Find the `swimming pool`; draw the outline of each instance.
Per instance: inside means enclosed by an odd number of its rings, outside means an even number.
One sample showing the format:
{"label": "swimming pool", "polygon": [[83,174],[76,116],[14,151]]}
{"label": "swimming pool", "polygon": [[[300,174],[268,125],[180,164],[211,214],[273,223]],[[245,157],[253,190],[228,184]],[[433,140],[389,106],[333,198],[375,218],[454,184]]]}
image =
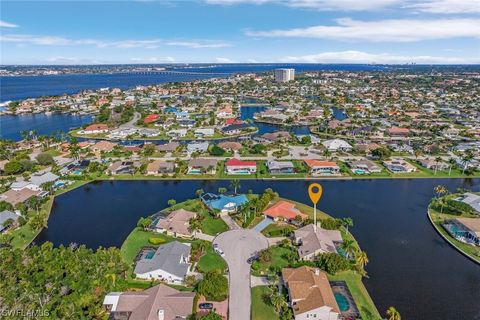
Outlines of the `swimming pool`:
{"label": "swimming pool", "polygon": [[344,312],[350,309],[350,305],[348,299],[341,293],[338,292],[333,294],[341,312]]}
{"label": "swimming pool", "polygon": [[154,251],[150,251],[146,253],[145,258],[146,259],[152,259],[155,253]]}

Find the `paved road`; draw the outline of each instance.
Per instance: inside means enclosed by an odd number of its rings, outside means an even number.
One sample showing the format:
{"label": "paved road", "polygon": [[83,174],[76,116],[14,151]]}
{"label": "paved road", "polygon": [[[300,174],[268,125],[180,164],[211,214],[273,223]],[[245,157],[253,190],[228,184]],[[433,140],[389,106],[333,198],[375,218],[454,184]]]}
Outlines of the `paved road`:
{"label": "paved road", "polygon": [[229,320],[246,320],[251,318],[251,293],[250,270],[250,266],[247,262],[248,258],[252,256],[255,252],[263,250],[268,247],[268,240],[262,234],[251,229],[241,229],[239,230],[233,230],[225,232],[216,237],[213,243],[218,245],[220,249],[224,251],[225,255],[225,259],[228,265],[229,271]]}
{"label": "paved road", "polygon": [[241,229],[241,227],[236,223],[234,219],[227,214],[221,214],[220,216],[222,220],[226,223],[230,230],[234,230]]}
{"label": "paved road", "polygon": [[128,129],[137,127],[136,126],[136,122],[141,118],[141,114],[139,112],[135,112],[132,120],[119,126],[119,128],[124,129]]}

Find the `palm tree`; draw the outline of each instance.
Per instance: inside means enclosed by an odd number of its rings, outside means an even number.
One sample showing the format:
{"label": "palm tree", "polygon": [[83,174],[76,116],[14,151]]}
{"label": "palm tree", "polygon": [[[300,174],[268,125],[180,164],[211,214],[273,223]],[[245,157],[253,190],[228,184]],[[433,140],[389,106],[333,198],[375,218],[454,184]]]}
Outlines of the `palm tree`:
{"label": "palm tree", "polygon": [[280,311],[282,307],[286,304],[284,297],[280,294],[278,293],[276,293],[272,295],[270,299],[272,305],[278,313]]}
{"label": "palm tree", "polygon": [[435,168],[434,175],[436,175],[438,168],[438,167],[441,162],[442,158],[438,156],[435,159]]}
{"label": "palm tree", "polygon": [[191,218],[189,221],[189,228],[190,232],[193,232],[201,230],[201,224],[199,220],[195,218]]}
{"label": "palm tree", "polygon": [[447,193],[448,191],[444,186],[440,185],[439,185],[435,187],[434,190],[437,194],[437,197],[441,197],[440,196]]}
{"label": "palm tree", "polygon": [[465,152],[465,153],[463,157],[462,156],[462,160],[464,164],[464,166],[462,172],[463,175],[468,165],[474,158],[473,152],[469,149]]}
{"label": "palm tree", "polygon": [[241,188],[240,181],[237,179],[235,179],[231,181],[230,186],[234,189],[234,193],[236,196],[237,192],[237,189],[240,189]]}
{"label": "palm tree", "polygon": [[364,268],[369,261],[368,257],[365,251],[361,251],[357,254],[356,259],[357,265],[361,267],[361,269],[365,269]]}
{"label": "palm tree", "polygon": [[344,251],[346,255],[347,259],[351,259],[350,258],[353,254],[354,253],[356,248],[355,249],[354,241],[352,240],[344,240],[341,245],[341,247]]}
{"label": "palm tree", "polygon": [[455,166],[456,162],[455,159],[451,158],[450,158],[448,162],[449,162],[450,165],[449,170],[449,175],[451,175],[451,171],[454,164]]}
{"label": "palm tree", "polygon": [[196,189],[196,194],[199,198],[205,193],[203,189],[198,189],[197,191]]}
{"label": "palm tree", "polygon": [[352,227],[353,226],[353,222],[352,218],[348,217],[342,219],[342,223],[346,229],[347,233],[349,233],[349,227]]}
{"label": "palm tree", "polygon": [[391,305],[386,312],[387,316],[388,316],[388,320],[401,320],[401,316],[399,312],[393,307]]}

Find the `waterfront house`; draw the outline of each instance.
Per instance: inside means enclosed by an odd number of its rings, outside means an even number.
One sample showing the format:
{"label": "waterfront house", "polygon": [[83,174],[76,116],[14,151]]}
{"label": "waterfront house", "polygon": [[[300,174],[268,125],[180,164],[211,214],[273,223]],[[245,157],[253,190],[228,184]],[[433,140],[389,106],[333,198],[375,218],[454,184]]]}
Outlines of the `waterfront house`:
{"label": "waterfront house", "polygon": [[269,173],[274,174],[290,174],[295,173],[295,167],[291,161],[267,161],[267,166]]}
{"label": "waterfront house", "polygon": [[11,211],[5,210],[1,212],[0,213],[0,233],[7,229],[8,221],[11,221],[13,226],[14,225],[17,224],[18,220],[20,216],[16,213]]}
{"label": "waterfront house", "polygon": [[80,134],[96,134],[107,133],[109,130],[108,125],[104,124],[92,124],[88,126],[84,129],[77,132]]}
{"label": "waterfront house", "polygon": [[41,190],[40,186],[30,182],[22,180],[23,181],[17,181],[13,182],[10,186],[10,189],[15,191],[19,191],[26,188],[34,191],[39,191]]}
{"label": "waterfront house", "polygon": [[222,119],[227,119],[235,117],[231,106],[229,105],[225,105],[224,107],[219,110],[218,111],[216,114],[217,118]]}
{"label": "waterfront house", "polygon": [[301,220],[305,220],[308,216],[300,211],[299,209],[295,208],[295,204],[284,200],[280,200],[265,210],[263,212],[264,216],[271,219],[275,221],[279,221],[280,220],[289,222],[294,223],[298,216]]}
{"label": "waterfront house", "polygon": [[353,173],[357,174],[361,174],[380,173],[381,169],[379,165],[372,161],[367,159],[360,159],[362,160],[357,160],[349,161],[348,164]]}
{"label": "waterfront house", "polygon": [[462,202],[471,206],[476,212],[476,213],[480,214],[480,196],[476,194],[467,192],[469,193],[464,193],[463,195],[456,199],[455,200]]}
{"label": "waterfront house", "polygon": [[251,127],[249,124],[245,123],[240,123],[242,124],[232,124],[221,128],[222,133],[226,135],[230,135],[239,134],[244,130],[245,130]]}
{"label": "waterfront house", "polygon": [[225,164],[225,171],[227,174],[234,175],[240,175],[238,174],[245,175],[252,174],[256,173],[256,162],[254,161],[244,161],[234,158],[227,160]]}
{"label": "waterfront house", "polygon": [[213,128],[197,128],[199,129],[195,129],[194,133],[195,137],[200,138],[208,137],[212,137],[214,135],[215,131]]}
{"label": "waterfront house", "polygon": [[124,174],[132,174],[134,173],[133,162],[131,161],[116,161],[112,163],[111,163],[107,169],[107,174],[115,175]]}
{"label": "waterfront house", "polygon": [[157,232],[164,233],[171,236],[178,237],[185,237],[190,238],[194,235],[191,229],[190,231],[190,223],[189,221],[197,216],[197,213],[183,209],[179,209],[171,212],[167,217],[163,217],[159,218],[155,225],[155,229]]}
{"label": "waterfront house", "polygon": [[327,140],[323,142],[322,143],[322,144],[325,148],[331,152],[339,152],[337,151],[349,152],[352,150],[352,146],[348,143],[345,141],[341,139],[333,139],[331,140]]}
{"label": "waterfront house", "polygon": [[164,284],[159,284],[143,291],[119,292],[112,292],[106,295],[103,302],[103,306],[109,314],[108,320],[132,320],[136,319],[147,320],[174,320],[187,319],[192,312],[193,304],[195,293],[177,290]]}
{"label": "waterfront house", "polygon": [[309,170],[310,174],[314,176],[329,175],[329,176],[334,175],[340,175],[340,167],[335,163],[337,162],[329,161],[323,161],[311,159],[306,159],[308,160],[304,160],[304,161],[309,168]]}
{"label": "waterfront house", "polygon": [[181,138],[186,136],[187,134],[187,129],[175,129],[167,132],[167,135],[173,138]]}
{"label": "waterfront house", "polygon": [[307,260],[312,261],[318,254],[325,253],[338,253],[335,244],[343,241],[340,231],[336,230],[326,230],[319,226],[318,225],[315,229],[313,224],[309,224],[294,231],[294,240],[298,247],[297,251],[301,260]]}
{"label": "waterfront house", "polygon": [[22,203],[29,199],[30,198],[36,196],[43,196],[47,194],[46,192],[41,192],[43,191],[37,190],[36,191],[26,188],[24,188],[19,190],[15,190],[11,189],[1,194],[0,195],[0,201],[5,201],[9,203],[13,206],[15,207],[18,203]]}
{"label": "waterfront house", "polygon": [[187,152],[190,153],[196,152],[199,153],[203,153],[207,152],[209,145],[210,144],[206,141],[201,141],[203,142],[193,142],[188,144],[187,147]]}
{"label": "waterfront house", "polygon": [[169,162],[162,160],[154,160],[147,165],[146,172],[147,175],[168,174],[173,173],[175,170],[175,165],[173,162]]}
{"label": "waterfront house", "polygon": [[426,158],[427,159],[418,159],[417,162],[422,166],[425,168],[433,170],[446,170],[448,169],[450,165],[444,162]]}
{"label": "waterfront house", "polygon": [[317,268],[304,266],[297,268],[282,268],[282,282],[287,289],[290,305],[294,311],[295,320],[315,319],[322,320],[339,320],[340,311],[331,287],[326,273]]}
{"label": "waterfront house", "polygon": [[276,132],[270,133],[266,133],[259,137],[262,140],[268,142],[273,142],[290,141],[292,137],[290,133],[285,131],[278,131]]}
{"label": "waterfront house", "polygon": [[217,210],[224,213],[235,212],[241,206],[248,202],[248,198],[244,194],[232,195],[228,195],[220,194],[218,195],[210,193],[206,193],[201,196],[201,200],[209,209],[213,211]]}
{"label": "waterfront house", "polygon": [[176,241],[175,241],[159,246],[153,254],[151,251],[143,252],[136,264],[134,270],[136,277],[147,280],[152,279],[159,280],[174,284],[181,284],[188,273],[190,268],[189,259],[191,249],[190,244],[186,244]]}
{"label": "waterfront house", "polygon": [[480,218],[454,218],[456,219],[446,221],[443,226],[453,237],[462,242],[475,245],[480,246]]}
{"label": "waterfront house", "polygon": [[29,182],[40,187],[44,184],[47,183],[51,182],[52,183],[56,182],[59,178],[59,176],[51,172],[47,172],[43,174],[35,174],[30,177]]}
{"label": "waterfront house", "polygon": [[403,159],[399,158],[394,158],[392,159],[383,161],[383,165],[390,171],[394,173],[405,173],[414,172],[417,170],[416,167],[411,164]]}
{"label": "waterfront house", "polygon": [[159,152],[173,152],[181,145],[177,142],[172,141],[172,142],[167,143],[165,144],[157,145],[156,148]]}
{"label": "waterfront house", "polygon": [[215,174],[218,161],[214,159],[213,159],[194,158],[196,159],[190,159],[188,163],[188,167],[187,174]]}

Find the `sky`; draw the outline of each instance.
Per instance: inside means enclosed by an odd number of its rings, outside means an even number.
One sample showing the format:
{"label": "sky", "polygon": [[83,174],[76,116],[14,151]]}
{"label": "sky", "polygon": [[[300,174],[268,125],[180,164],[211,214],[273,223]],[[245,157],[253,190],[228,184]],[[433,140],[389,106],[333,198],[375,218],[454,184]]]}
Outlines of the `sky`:
{"label": "sky", "polygon": [[374,63],[385,64],[410,63],[425,64],[480,64],[480,0],[201,0],[183,1],[163,0],[111,1],[43,1],[1,0],[0,5],[0,64],[139,64],[162,63]]}

